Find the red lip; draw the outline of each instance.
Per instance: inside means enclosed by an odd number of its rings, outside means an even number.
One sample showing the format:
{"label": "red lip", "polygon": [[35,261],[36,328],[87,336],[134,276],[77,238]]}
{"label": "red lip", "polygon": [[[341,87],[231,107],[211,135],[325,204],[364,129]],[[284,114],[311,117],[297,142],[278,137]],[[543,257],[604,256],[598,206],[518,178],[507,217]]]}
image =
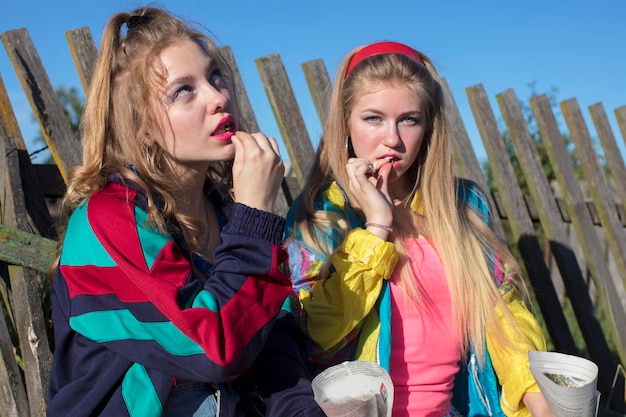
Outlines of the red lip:
{"label": "red lip", "polygon": [[217,135],[213,135],[212,138],[220,142],[225,142],[231,139],[231,137],[235,135],[236,133],[236,131],[230,131]]}
{"label": "red lip", "polygon": [[231,115],[227,115],[219,122],[216,128],[211,135],[215,140],[222,141],[226,141],[230,139],[236,132],[235,119]]}

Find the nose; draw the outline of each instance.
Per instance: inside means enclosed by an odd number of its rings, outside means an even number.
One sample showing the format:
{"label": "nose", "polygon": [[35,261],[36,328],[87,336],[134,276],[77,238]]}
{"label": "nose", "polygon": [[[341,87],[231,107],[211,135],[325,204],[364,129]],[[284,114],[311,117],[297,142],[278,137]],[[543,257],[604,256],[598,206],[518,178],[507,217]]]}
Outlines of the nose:
{"label": "nose", "polygon": [[212,114],[220,112],[224,110],[229,104],[230,96],[228,92],[222,91],[211,84],[207,84],[207,104],[208,110]]}
{"label": "nose", "polygon": [[394,148],[400,145],[402,141],[400,134],[399,126],[393,123],[388,125],[388,128],[386,133],[384,142],[386,146]]}

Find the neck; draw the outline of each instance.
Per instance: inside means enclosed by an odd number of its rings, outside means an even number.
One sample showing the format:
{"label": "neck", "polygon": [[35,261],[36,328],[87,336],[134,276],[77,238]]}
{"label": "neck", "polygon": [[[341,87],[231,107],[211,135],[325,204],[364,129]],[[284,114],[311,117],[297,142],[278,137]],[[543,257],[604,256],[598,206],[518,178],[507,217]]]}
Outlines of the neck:
{"label": "neck", "polygon": [[186,172],[177,174],[179,179],[180,187],[176,192],[176,196],[178,209],[182,214],[197,218],[205,218],[206,206],[204,195],[204,187],[206,180],[206,171],[195,171],[187,170]]}
{"label": "neck", "polygon": [[412,193],[413,189],[413,184],[409,184],[404,181],[403,182],[401,178],[389,184],[389,194],[393,201],[394,200],[402,201],[406,198]]}

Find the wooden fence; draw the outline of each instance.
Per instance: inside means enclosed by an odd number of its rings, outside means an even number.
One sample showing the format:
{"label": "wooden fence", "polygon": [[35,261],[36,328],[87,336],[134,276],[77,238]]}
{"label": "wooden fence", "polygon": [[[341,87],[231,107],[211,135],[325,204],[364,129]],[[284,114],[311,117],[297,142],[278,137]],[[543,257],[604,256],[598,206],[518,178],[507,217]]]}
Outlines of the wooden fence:
{"label": "wooden fence", "polygon": [[[544,173],[537,149],[515,91],[507,90],[497,95],[497,103],[528,188],[528,192],[522,192],[495,115],[483,86],[479,84],[465,90],[488,157],[497,189],[488,195],[497,211],[497,227],[506,232],[524,267],[553,350],[587,357],[599,366],[598,388],[601,393],[601,415],[624,415],[624,388],[623,367],[626,362],[626,170],[604,107],[599,103],[588,108],[611,174],[607,176],[577,101],[572,99],[559,103],[584,174],[586,187],[581,187],[549,99],[544,95],[533,97],[529,103],[557,179],[551,184]],[[49,304],[46,300],[45,272],[55,257],[57,232],[45,199],[62,197],[69,168],[80,163],[79,145],[72,136],[69,123],[26,29],[16,29],[0,35],[54,159],[56,165],[32,165],[3,82],[0,76],[0,176],[2,214],[0,228],[0,290],[3,312],[0,316],[0,416],[44,416],[47,401],[46,394],[52,354]],[[279,54],[257,58],[256,63],[292,164],[293,174],[285,178],[277,209],[284,214],[297,193],[311,161],[314,150]],[[454,140],[455,167],[459,175],[474,179],[485,189],[489,189],[454,100],[450,94]],[[97,50],[88,27],[67,31],[67,38],[83,88],[87,90]],[[331,81],[322,59],[301,64],[320,120],[325,117]],[[223,47],[222,52],[234,69],[237,95],[250,131],[259,129],[230,47]],[[626,106],[613,110],[622,138],[626,138]]]}

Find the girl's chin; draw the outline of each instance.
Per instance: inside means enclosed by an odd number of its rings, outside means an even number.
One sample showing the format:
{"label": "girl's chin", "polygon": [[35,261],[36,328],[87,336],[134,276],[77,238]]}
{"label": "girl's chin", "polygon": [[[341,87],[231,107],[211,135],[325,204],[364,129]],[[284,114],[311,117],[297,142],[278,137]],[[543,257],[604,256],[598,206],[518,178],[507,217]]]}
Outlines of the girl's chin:
{"label": "girl's chin", "polygon": [[213,151],[211,156],[215,159],[222,161],[233,159],[235,155],[235,145],[229,139],[229,141],[221,143],[221,147],[220,145],[214,152]]}

